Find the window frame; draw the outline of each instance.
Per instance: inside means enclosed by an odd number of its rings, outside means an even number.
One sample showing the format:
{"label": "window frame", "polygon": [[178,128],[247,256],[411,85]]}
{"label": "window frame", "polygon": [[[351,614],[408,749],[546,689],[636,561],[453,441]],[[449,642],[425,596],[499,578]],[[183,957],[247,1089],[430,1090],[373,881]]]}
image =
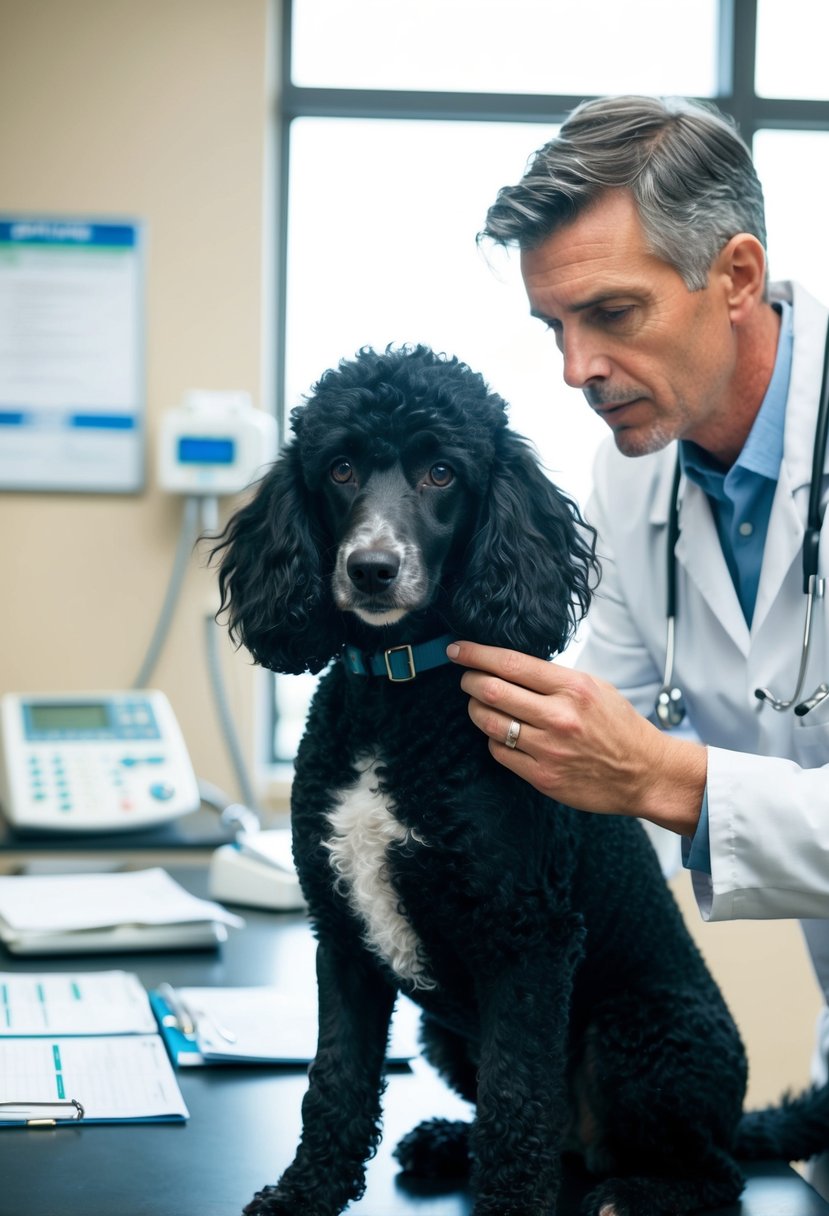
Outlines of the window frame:
{"label": "window frame", "polygon": [[[274,317],[270,337],[273,342],[273,401],[281,444],[287,436],[287,411],[285,371],[290,159],[291,124],[298,118],[407,119],[411,120],[540,123],[548,127],[562,122],[573,107],[595,94],[519,94],[345,89],[297,86],[292,79],[293,0],[281,0],[281,21],[276,23],[278,46],[278,86],[276,92],[275,222]],[[829,131],[829,101],[759,96],[755,89],[758,0],[719,0],[715,94],[699,100],[709,101],[734,118],[745,142],[752,148],[757,130]],[[269,765],[284,766],[285,760],[273,754],[275,698],[269,695],[270,715],[267,732]]]}

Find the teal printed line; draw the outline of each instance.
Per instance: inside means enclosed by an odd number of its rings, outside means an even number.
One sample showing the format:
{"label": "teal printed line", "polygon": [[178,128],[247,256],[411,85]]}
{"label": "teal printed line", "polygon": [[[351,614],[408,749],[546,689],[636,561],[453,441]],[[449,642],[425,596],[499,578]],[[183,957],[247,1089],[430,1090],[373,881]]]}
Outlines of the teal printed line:
{"label": "teal printed line", "polygon": [[36,990],[38,998],[43,1005],[46,999],[45,996],[45,992],[42,984],[39,982],[36,986]]}
{"label": "teal printed line", "polygon": [[0,997],[4,1005],[8,1005],[8,985],[4,982],[0,987]]}
{"label": "teal printed line", "polygon": [[76,981],[71,983],[71,989],[73,997],[77,1000],[81,1000],[82,996],[80,988]]}
{"label": "teal printed line", "polygon": [[59,1045],[54,1043],[52,1047],[53,1055],[53,1059],[56,1072],[56,1085],[58,1098],[62,1100],[65,1099],[65,1089],[62,1074],[62,1068]]}

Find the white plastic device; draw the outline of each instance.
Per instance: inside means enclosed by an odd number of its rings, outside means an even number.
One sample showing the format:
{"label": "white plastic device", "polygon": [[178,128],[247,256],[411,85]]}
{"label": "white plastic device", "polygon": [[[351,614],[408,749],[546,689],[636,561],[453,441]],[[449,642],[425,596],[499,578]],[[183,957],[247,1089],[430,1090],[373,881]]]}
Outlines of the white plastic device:
{"label": "white plastic device", "polygon": [[106,832],[151,827],[198,809],[200,800],[197,782],[177,720],[165,695],[156,690],[65,694],[7,694],[0,699],[0,801],[6,820],[15,827],[62,832]]}
{"label": "white plastic device", "polygon": [[249,394],[242,392],[220,392],[194,390],[187,393],[182,404],[166,413],[162,419],[159,440],[158,476],[161,488],[169,492],[190,495],[226,495],[238,493],[248,486],[277,455],[277,430],[275,418],[253,405]]}
{"label": "white plastic device", "polygon": [[260,831],[240,833],[234,843],[220,846],[212,856],[209,868],[208,890],[211,898],[224,902],[282,911],[303,909],[305,904],[291,855],[291,835],[288,829],[270,829]]}

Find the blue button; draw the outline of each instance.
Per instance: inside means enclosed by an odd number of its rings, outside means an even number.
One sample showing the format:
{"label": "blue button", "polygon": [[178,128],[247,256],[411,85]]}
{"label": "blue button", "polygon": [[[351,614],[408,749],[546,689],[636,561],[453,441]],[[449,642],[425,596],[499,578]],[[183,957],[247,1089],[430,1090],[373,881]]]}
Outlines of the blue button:
{"label": "blue button", "polygon": [[152,796],[158,800],[163,801],[170,800],[176,791],[172,785],[165,783],[157,783],[150,786],[150,792]]}

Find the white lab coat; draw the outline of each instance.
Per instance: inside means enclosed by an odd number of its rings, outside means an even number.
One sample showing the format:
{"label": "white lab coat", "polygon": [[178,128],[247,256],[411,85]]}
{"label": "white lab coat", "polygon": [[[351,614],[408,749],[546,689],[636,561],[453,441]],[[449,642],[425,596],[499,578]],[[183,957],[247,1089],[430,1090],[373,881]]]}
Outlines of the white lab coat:
{"label": "white lab coat", "polygon": [[[829,859],[829,698],[803,718],[760,704],[753,691],[762,685],[784,698],[792,694],[799,666],[804,617],[801,554],[807,512],[815,425],[828,312],[799,287],[781,283],[772,294],[793,299],[794,342],[782,462],[771,515],[752,627],[746,625],[703,490],[691,482],[680,484],[680,537],[676,550],[678,599],[674,680],[683,690],[691,725],[708,748],[708,796],[712,875],[694,874],[695,892],[703,917],[713,920],[748,918],[819,918],[805,928],[824,993],[829,993]],[[644,715],[651,715],[665,664],[666,624],[666,536],[677,447],[637,459],[620,455],[609,438],[597,455],[594,493],[585,513],[597,529],[603,576],[589,615],[589,631],[577,665],[615,684]],[[829,597],[817,605],[803,697],[829,677]],[[829,525],[821,546],[820,571],[829,577]]]}

